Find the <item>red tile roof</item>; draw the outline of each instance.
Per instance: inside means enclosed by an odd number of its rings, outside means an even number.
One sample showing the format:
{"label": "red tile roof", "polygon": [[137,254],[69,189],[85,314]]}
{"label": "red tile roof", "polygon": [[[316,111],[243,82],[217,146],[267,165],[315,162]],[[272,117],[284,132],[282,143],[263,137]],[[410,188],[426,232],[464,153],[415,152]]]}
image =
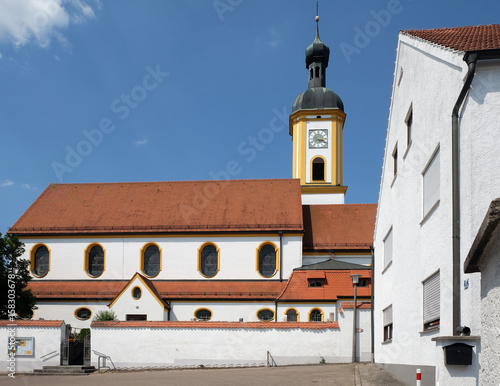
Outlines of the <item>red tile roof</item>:
{"label": "red tile roof", "polygon": [[193,181],[167,182],[110,183],[74,184],[51,184],[47,188],[10,229],[9,233],[21,235],[50,234],[119,233],[192,232],[286,230],[288,231],[303,231],[301,196],[299,181],[292,179],[269,179],[265,180]]}
{"label": "red tile roof", "polygon": [[303,205],[303,216],[305,232],[303,240],[303,251],[326,250],[356,250],[363,249],[368,250],[373,243],[373,236],[375,224],[376,210],[376,204],[339,204],[335,205]]}
{"label": "red tile roof", "polygon": [[[357,304],[357,309],[371,309],[371,302],[356,302]],[[343,301],[341,305],[342,308],[345,309],[353,309],[354,307],[354,302],[349,302]]]}
{"label": "red tile roof", "polygon": [[11,322],[8,320],[0,320],[0,327],[9,327],[13,326],[22,327],[61,327],[64,322],[60,320],[18,320]]}
{"label": "red tile roof", "polygon": [[[193,299],[233,299],[237,300],[248,299],[261,299],[272,300],[276,299],[286,286],[286,282],[272,281],[150,281],[163,299],[170,300]],[[39,300],[71,298],[76,299],[86,298],[108,300],[113,299],[130,281],[41,281],[30,281],[28,286]]]}
{"label": "red tile roof", "polygon": [[185,321],[181,322],[177,321],[106,321],[104,322],[92,322],[91,328],[178,328],[201,328],[224,329],[309,329],[313,330],[332,329],[339,329],[338,322],[217,322],[207,321],[203,322],[199,321]]}
{"label": "red tile roof", "polygon": [[[323,287],[309,287],[308,276],[309,272],[306,270],[295,270],[292,274],[285,289],[278,299],[278,301],[334,301],[341,297],[354,297],[354,292],[351,275],[355,273],[360,274],[362,278],[371,278],[371,270],[359,270],[325,271],[325,279]],[[367,297],[371,297],[371,286],[366,287],[357,287],[357,296]]]}
{"label": "red tile roof", "polygon": [[442,46],[450,48],[454,50],[463,52],[470,51],[492,49],[496,49],[500,48],[500,25],[485,25],[425,30],[410,30],[402,31],[403,34],[414,36]]}

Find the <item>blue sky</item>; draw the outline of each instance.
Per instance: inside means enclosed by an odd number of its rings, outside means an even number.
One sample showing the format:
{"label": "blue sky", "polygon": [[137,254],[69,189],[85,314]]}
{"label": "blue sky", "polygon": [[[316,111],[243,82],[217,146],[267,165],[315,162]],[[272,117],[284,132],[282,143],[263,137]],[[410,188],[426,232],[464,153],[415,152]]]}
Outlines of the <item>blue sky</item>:
{"label": "blue sky", "polygon": [[[234,179],[291,178],[292,143],[288,131],[288,118],[294,98],[307,88],[307,73],[304,62],[304,50],[315,37],[315,0],[0,0],[0,136],[2,143],[0,155],[0,232],[5,233],[50,183],[204,180],[227,175]],[[498,23],[500,3],[492,0],[417,0],[384,0],[322,1],[319,5],[321,38],[331,49],[326,85],[343,99],[347,116],[344,132],[344,184],[348,186],[346,203],[377,202],[398,30],[422,29]]]}

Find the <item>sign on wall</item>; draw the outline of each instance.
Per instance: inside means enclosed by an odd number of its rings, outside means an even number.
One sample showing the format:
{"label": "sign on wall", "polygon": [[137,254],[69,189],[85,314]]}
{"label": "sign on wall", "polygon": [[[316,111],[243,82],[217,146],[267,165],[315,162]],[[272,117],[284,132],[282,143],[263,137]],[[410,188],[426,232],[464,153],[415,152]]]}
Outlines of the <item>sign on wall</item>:
{"label": "sign on wall", "polygon": [[10,357],[13,353],[16,356],[34,356],[34,337],[15,337],[14,342],[8,341],[8,353]]}

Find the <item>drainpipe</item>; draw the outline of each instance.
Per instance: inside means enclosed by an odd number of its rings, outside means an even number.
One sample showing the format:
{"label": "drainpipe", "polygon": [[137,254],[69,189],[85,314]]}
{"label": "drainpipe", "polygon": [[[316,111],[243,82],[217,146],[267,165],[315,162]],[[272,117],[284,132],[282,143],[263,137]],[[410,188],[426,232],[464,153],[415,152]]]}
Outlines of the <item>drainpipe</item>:
{"label": "drainpipe", "polygon": [[282,239],[283,231],[280,230],[279,233],[280,238],[279,255],[279,264],[280,270],[279,268],[280,274],[280,282],[284,281],[283,280],[283,251],[282,247],[283,247]]}
{"label": "drainpipe", "polygon": [[463,87],[454,106],[452,114],[452,240],[453,244],[452,249],[453,263],[452,268],[453,312],[452,310],[453,324],[453,335],[457,335],[457,327],[461,326],[461,307],[460,278],[461,274],[460,261],[460,175],[459,140],[459,115],[460,109],[469,90],[475,74],[477,60],[500,59],[500,49],[489,50],[470,51],[465,54],[463,59],[468,65],[468,70]]}

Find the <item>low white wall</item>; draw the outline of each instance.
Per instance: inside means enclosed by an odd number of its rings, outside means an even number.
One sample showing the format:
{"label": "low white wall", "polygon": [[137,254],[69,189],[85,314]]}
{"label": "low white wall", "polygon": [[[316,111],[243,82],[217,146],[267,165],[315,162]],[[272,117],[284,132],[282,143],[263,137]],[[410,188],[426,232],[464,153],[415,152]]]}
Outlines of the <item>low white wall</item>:
{"label": "low white wall", "polygon": [[37,321],[32,321],[33,326],[19,326],[13,327],[0,325],[0,342],[3,342],[3,346],[0,350],[0,368],[4,371],[12,372],[10,368],[11,367],[8,355],[8,341],[11,336],[21,338],[34,337],[34,354],[31,356],[16,356],[15,361],[15,372],[31,372],[35,369],[40,369],[44,366],[56,366],[60,364],[60,348],[61,342],[64,336],[66,327],[64,323],[57,327],[48,327],[36,326]]}
{"label": "low white wall", "polygon": [[[230,365],[234,366],[265,365],[268,350],[278,365],[319,363],[324,359],[328,363],[351,361],[351,345],[340,345],[342,333],[335,323],[323,324],[326,328],[318,329],[299,328],[297,324],[269,322],[267,328],[255,328],[249,327],[260,323],[227,323],[225,328],[223,323],[213,322],[212,328],[207,321],[206,328],[197,323],[181,322],[166,322],[151,324],[157,327],[147,327],[148,322],[134,322],[136,327],[127,326],[127,322],[112,322],[104,327],[102,321],[100,327],[92,326],[92,349],[110,356],[116,367],[142,367],[147,366],[158,367],[181,366],[211,366]],[[127,349],[123,351],[123,346],[116,342],[127,342]],[[93,364],[97,366],[97,357],[94,353],[92,357]]]}

